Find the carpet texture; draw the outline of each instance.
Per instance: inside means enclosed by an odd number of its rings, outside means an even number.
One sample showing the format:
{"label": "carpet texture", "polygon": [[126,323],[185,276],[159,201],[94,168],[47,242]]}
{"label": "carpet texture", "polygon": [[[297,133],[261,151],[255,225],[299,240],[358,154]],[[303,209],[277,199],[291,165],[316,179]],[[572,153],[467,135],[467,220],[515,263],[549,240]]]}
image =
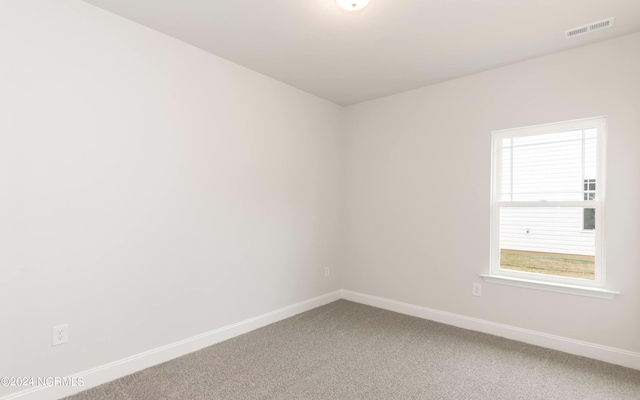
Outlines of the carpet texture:
{"label": "carpet texture", "polygon": [[342,300],[299,315],[72,396],[68,400],[248,399],[392,399],[511,400],[521,399],[568,400],[636,400],[640,399],[640,371],[420,319]]}

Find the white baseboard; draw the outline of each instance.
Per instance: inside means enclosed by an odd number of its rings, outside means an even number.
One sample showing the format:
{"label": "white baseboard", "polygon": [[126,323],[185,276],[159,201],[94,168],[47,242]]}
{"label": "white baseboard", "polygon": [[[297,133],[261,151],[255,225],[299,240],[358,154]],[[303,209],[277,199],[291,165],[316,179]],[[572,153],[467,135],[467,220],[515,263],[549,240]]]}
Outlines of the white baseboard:
{"label": "white baseboard", "polygon": [[53,386],[32,388],[2,397],[0,400],[46,400],[57,399],[71,395],[150,367],[201,349],[304,312],[340,299],[342,291],[338,290],[270,312],[230,325],[141,353],[94,368],[72,375],[72,378],[82,378],[84,386]]}
{"label": "white baseboard", "polygon": [[341,294],[343,299],[420,318],[434,321],[462,328],[485,333],[539,346],[594,359],[634,369],[640,370],[640,353],[633,352],[616,348],[530,330],[438,310],[428,308],[370,295],[355,292],[343,289]]}

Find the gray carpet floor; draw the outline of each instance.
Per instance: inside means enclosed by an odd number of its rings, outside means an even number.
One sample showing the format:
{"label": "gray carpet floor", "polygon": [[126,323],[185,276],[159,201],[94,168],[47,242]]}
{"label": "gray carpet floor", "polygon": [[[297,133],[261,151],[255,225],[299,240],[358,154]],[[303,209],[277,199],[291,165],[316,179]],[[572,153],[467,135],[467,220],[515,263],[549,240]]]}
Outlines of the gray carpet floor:
{"label": "gray carpet floor", "polygon": [[346,301],[340,300],[296,316],[72,396],[68,400],[113,399],[157,400],[162,399],[382,399],[473,399],[492,400],[539,399],[550,400],[595,399],[640,400],[640,371],[445,325]]}

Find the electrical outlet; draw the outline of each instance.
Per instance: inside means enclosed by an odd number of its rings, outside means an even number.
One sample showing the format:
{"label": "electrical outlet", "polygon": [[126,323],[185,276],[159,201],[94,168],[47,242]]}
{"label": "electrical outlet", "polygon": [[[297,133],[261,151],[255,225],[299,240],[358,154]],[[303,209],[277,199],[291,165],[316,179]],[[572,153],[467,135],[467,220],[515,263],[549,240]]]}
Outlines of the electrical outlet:
{"label": "electrical outlet", "polygon": [[68,342],[68,324],[64,324],[62,325],[54,326],[52,329],[52,346],[60,345]]}
{"label": "electrical outlet", "polygon": [[474,283],[473,286],[473,292],[472,292],[474,296],[478,296],[478,297],[482,296],[482,288],[481,284],[477,283]]}
{"label": "electrical outlet", "polygon": [[330,275],[330,268],[331,267],[327,266],[325,268],[325,277],[331,276]]}

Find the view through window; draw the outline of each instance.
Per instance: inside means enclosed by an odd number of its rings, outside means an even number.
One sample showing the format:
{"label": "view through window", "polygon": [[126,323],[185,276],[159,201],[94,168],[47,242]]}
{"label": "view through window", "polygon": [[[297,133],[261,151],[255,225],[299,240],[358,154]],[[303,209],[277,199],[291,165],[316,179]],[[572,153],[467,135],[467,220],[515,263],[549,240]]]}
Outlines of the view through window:
{"label": "view through window", "polygon": [[597,219],[600,211],[598,145],[599,126],[604,126],[602,119],[594,119],[591,124],[586,121],[543,126],[502,132],[494,138],[494,158],[494,178],[498,184],[494,207],[494,238],[500,248],[492,250],[500,271],[547,275],[555,277],[575,278],[593,281],[600,277],[596,258],[600,242]]}

